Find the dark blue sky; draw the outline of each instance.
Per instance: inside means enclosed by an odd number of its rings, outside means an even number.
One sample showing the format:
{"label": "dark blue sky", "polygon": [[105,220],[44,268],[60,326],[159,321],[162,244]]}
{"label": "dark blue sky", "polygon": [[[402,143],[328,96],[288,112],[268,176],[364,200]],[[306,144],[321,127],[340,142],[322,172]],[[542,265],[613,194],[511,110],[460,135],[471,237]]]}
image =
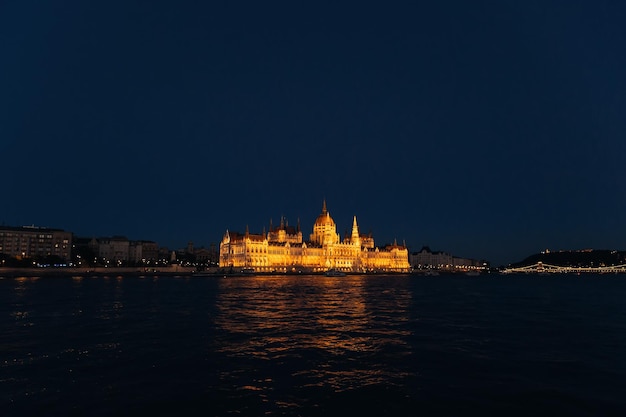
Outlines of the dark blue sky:
{"label": "dark blue sky", "polygon": [[36,225],[63,228],[82,236],[123,234],[133,239],[151,239],[166,247],[183,247],[189,239],[198,246],[218,242],[226,229],[258,231],[284,214],[292,224],[299,218],[307,235],[325,197],[341,234],[350,228],[353,215],[357,215],[362,231],[373,233],[378,244],[404,239],[413,251],[425,245],[461,256],[487,259],[496,265],[516,261],[541,249],[626,248],[626,3],[609,1],[460,1],[387,3],[140,1],[7,1],[0,3],[0,158],[1,164],[0,221],[7,225]]}

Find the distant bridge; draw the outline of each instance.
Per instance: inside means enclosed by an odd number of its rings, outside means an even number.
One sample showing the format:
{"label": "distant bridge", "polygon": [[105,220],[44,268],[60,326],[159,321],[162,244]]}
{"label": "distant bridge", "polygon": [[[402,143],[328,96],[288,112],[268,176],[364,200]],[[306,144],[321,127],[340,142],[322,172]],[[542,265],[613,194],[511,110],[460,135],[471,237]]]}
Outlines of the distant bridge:
{"label": "distant bridge", "polygon": [[611,266],[589,267],[582,267],[560,266],[545,264],[541,262],[534,263],[536,264],[514,268],[506,268],[500,272],[507,274],[513,273],[540,274],[567,273],[603,273],[601,274],[610,273],[626,273],[626,264]]}

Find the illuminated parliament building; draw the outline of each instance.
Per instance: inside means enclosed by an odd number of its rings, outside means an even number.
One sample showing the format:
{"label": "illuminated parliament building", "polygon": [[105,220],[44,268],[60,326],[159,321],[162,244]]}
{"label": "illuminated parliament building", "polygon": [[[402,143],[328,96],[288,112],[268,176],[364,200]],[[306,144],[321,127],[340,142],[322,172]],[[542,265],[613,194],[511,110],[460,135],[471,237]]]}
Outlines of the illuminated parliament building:
{"label": "illuminated parliament building", "polygon": [[335,269],[346,272],[364,273],[371,272],[410,272],[407,246],[395,244],[381,248],[375,247],[373,236],[360,234],[355,215],[353,222],[351,235],[345,237],[341,242],[335,223],[327,209],[324,200],[322,211],[313,225],[313,231],[308,241],[304,241],[299,222],[296,227],[290,226],[282,218],[279,226],[274,227],[270,222],[269,233],[253,234],[246,230],[244,234],[226,231],[220,244],[220,268],[250,268],[257,272],[321,272],[330,269]]}

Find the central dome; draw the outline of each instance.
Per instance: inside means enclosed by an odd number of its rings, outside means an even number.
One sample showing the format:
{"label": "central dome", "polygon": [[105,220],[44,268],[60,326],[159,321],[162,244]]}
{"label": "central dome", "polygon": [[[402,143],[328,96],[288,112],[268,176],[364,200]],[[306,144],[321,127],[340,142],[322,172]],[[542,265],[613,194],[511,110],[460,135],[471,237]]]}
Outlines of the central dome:
{"label": "central dome", "polygon": [[317,218],[314,225],[317,226],[334,226],[335,224],[334,220],[332,218],[328,212],[327,209],[325,199],[323,202],[322,212]]}
{"label": "central dome", "polygon": [[315,226],[326,226],[326,225],[330,226],[334,226],[335,224],[334,220],[332,218],[328,212],[324,213],[323,213],[318,216],[315,222]]}
{"label": "central dome", "polygon": [[322,213],[317,218],[313,227],[313,233],[311,236],[311,242],[321,245],[335,244],[339,242],[339,236],[336,232],[336,226],[334,221],[327,210],[325,199],[323,203]]}

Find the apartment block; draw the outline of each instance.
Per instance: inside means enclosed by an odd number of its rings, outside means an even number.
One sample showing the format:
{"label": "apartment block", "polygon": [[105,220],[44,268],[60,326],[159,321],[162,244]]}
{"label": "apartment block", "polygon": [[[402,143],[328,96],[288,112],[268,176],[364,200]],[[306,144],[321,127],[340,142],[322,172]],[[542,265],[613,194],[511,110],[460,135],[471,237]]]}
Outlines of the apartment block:
{"label": "apartment block", "polygon": [[0,226],[0,253],[20,259],[30,258],[35,259],[39,259],[51,256],[56,256],[66,261],[71,261],[72,233],[59,229],[55,229],[43,227],[37,227],[33,225],[20,227]]}

